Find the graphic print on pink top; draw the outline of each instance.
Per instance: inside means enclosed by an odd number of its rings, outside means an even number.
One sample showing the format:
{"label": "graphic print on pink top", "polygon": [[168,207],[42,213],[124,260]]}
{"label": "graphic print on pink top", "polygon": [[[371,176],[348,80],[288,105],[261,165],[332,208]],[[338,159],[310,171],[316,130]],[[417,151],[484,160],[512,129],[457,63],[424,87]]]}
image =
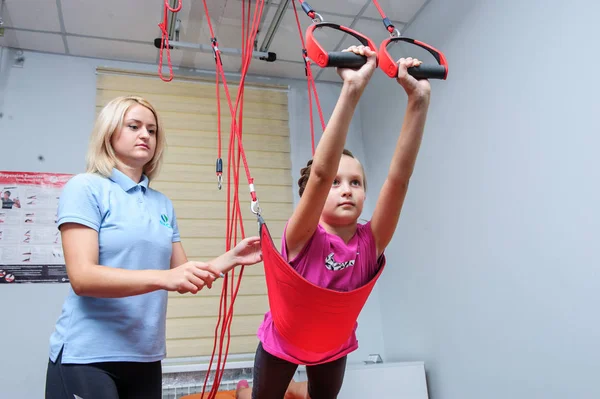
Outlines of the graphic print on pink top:
{"label": "graphic print on pink top", "polygon": [[[365,224],[358,224],[356,233],[347,244],[339,237],[329,233],[320,225],[299,254],[292,260],[288,259],[285,241],[285,229],[282,240],[282,256],[299,274],[312,283],[321,287],[344,292],[354,290],[368,283],[378,272],[383,260],[383,255],[377,260],[376,246],[369,222]],[[359,346],[356,337],[356,323],[353,333],[345,344],[327,353],[318,353],[308,352],[287,343],[276,331],[270,311],[265,314],[263,322],[258,331],[258,337],[262,343],[265,350],[273,355],[296,364],[313,365],[333,361],[355,350]]]}

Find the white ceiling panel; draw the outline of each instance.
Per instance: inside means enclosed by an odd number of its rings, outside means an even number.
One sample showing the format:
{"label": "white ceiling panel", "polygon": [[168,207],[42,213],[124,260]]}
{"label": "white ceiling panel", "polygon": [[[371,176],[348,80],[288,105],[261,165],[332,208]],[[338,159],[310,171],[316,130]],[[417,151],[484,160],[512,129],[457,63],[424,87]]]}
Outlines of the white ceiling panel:
{"label": "white ceiling panel", "polygon": [[[389,19],[395,21],[401,21],[407,23],[411,21],[415,15],[425,3],[427,0],[379,0],[379,3],[384,12]],[[369,17],[381,19],[381,16],[374,4],[371,4],[365,11],[363,14],[364,17]]]}
{"label": "white ceiling panel", "polygon": [[[231,48],[240,49],[242,44],[242,32],[240,26],[222,25],[213,26],[213,31],[217,39],[219,48]],[[211,36],[207,21],[204,21],[196,26],[198,33],[196,38],[189,41],[195,43],[200,43],[208,45],[211,45]],[[185,37],[188,37],[187,33]]]}
{"label": "white ceiling panel", "polygon": [[[184,42],[211,46],[211,32],[202,1],[197,1],[191,4],[185,1],[179,16],[182,22],[179,41]],[[217,0],[207,1],[212,27],[220,48],[241,49],[241,27],[239,19],[230,21],[225,17],[230,3],[235,3],[235,1],[222,2]],[[195,51],[191,49],[179,49],[174,51],[174,64],[192,68],[214,70],[215,66],[213,54]],[[229,56],[222,54],[224,70],[230,72],[237,72],[241,63],[241,57]]]}
{"label": "white ceiling panel", "polygon": [[[358,14],[368,0],[328,0],[326,1],[309,1],[309,3],[313,8],[316,12],[323,16],[325,20],[333,19],[333,17],[329,18],[326,14],[329,12],[334,13],[348,15],[354,15]],[[332,20],[331,22],[336,22]]]}
{"label": "white ceiling panel", "polygon": [[[61,32],[61,17],[66,31],[69,50],[74,55],[156,64],[158,51],[153,45],[153,41],[161,35],[158,25],[163,19],[163,2],[143,0],[104,0],[100,1],[78,0],[6,0],[3,16],[8,28],[4,37],[0,39],[0,45],[56,53],[65,53],[64,43],[61,35],[31,31]],[[302,11],[299,1],[290,0],[282,21],[271,43],[269,51],[276,53],[278,61],[270,63],[256,59],[252,61],[250,73],[256,75],[305,79],[304,66],[302,62],[301,41],[292,7],[298,7],[302,39],[312,20]],[[325,21],[349,26],[361,10],[367,6],[362,18],[358,19],[354,29],[370,37],[377,46],[388,36],[380,20],[380,16],[371,0],[331,0],[323,1],[309,0],[312,7],[324,17]],[[207,0],[209,14],[220,48],[240,49],[242,42],[242,4],[242,0]],[[174,15],[182,21],[179,41],[210,46],[211,35],[207,17],[202,0],[182,0],[182,9]],[[410,21],[427,0],[379,0],[388,17],[401,29],[405,21]],[[215,70],[213,54],[187,49],[172,50],[172,62],[174,66],[208,70]],[[356,43],[355,39],[339,31],[325,28],[316,31],[315,37],[326,50],[337,51]],[[274,0],[264,9],[261,29],[257,38],[257,46],[261,47],[265,35],[281,0]],[[322,70],[313,64],[313,74],[323,80],[340,82],[334,68]],[[241,60],[239,56],[222,55],[226,72],[239,72]],[[255,11],[256,0],[250,0],[251,16]],[[19,30],[9,29],[16,26]]]}
{"label": "white ceiling panel", "polygon": [[[222,24],[234,26],[241,26],[242,16],[244,16],[244,25],[248,20],[248,1],[234,0],[226,0],[224,7],[223,12],[218,21],[219,24]],[[250,25],[252,25],[256,11],[256,2],[252,1],[250,4]],[[264,7],[261,19],[267,27],[270,20],[265,19],[269,8],[268,5]],[[244,4],[244,10],[242,13],[242,4]]]}
{"label": "white ceiling panel", "polygon": [[[278,59],[297,61],[302,61],[301,48],[301,42],[296,20],[292,10],[288,10],[284,16],[271,44],[269,50],[276,53]],[[315,36],[321,45],[326,49],[333,50],[345,34],[335,30],[326,28],[315,32]],[[306,29],[313,23],[304,13],[299,15],[303,39],[305,36]],[[335,23],[347,26],[353,21],[349,18],[337,17]],[[267,22],[273,18],[275,7],[271,7],[267,16]],[[258,42],[259,46],[262,44],[263,34]]]}
{"label": "white ceiling panel", "polygon": [[[182,8],[175,16],[181,20],[181,24],[180,41],[196,43],[210,44],[210,40],[211,36],[206,14],[202,0],[190,1],[183,0],[183,4]],[[223,14],[226,3],[216,0],[209,0],[207,3],[211,21],[216,37],[220,40],[219,34],[225,29],[220,29],[220,25],[219,21]]]}
{"label": "white ceiling panel", "polygon": [[47,0],[43,1],[37,0],[6,0],[3,11],[2,16],[5,21],[5,27],[12,27],[16,28],[57,32],[61,31],[58,14],[58,9],[55,1]]}
{"label": "white ceiling panel", "polygon": [[0,46],[5,47],[10,47],[19,48],[25,50],[30,50],[54,53],[65,53],[65,49],[63,40],[60,34],[25,31],[6,29],[4,37],[0,37]]}
{"label": "white ceiling panel", "polygon": [[[320,0],[307,0],[308,4],[312,7],[314,11],[318,13],[326,19],[331,19],[335,17],[328,18],[325,14],[330,13],[349,15],[357,15],[365,4],[371,0],[328,0],[324,1]],[[300,1],[296,0],[289,0],[289,8],[295,4],[296,4],[299,13],[306,17],[306,15],[302,9]],[[276,0],[271,4],[277,5],[282,1]]]}
{"label": "white ceiling panel", "polygon": [[162,11],[161,2],[133,1],[110,0],[94,1],[69,0],[61,0],[66,32],[82,35],[121,39],[152,42],[155,38],[160,36],[160,30],[158,25],[162,20]]}
{"label": "white ceiling panel", "polygon": [[[390,36],[382,22],[368,19],[359,19],[353,28],[356,31],[368,37],[375,44],[376,48],[375,50],[378,50],[381,42]],[[358,44],[358,40],[351,36],[347,36],[342,43],[340,50],[347,48],[350,46]],[[404,25],[401,23],[393,21],[395,27],[401,30]]]}
{"label": "white ceiling panel", "polygon": [[[74,55],[108,59],[138,62],[146,62],[155,63],[158,50],[151,44],[146,45],[142,44],[132,43],[102,39],[88,38],[68,36],[67,41],[70,53]],[[164,64],[167,65],[166,52],[165,50],[164,60]]]}
{"label": "white ceiling panel", "polygon": [[263,13],[264,17],[264,21],[262,30],[258,32],[257,37],[258,47],[261,47],[268,29],[275,15],[277,8],[274,4],[269,7],[265,7]]}

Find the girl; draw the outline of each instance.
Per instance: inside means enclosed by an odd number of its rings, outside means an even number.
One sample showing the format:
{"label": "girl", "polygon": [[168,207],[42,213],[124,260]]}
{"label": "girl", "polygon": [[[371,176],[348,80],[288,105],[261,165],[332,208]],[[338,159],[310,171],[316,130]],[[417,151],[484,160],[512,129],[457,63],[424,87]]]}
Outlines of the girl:
{"label": "girl", "polygon": [[[418,81],[406,72],[409,67],[421,65],[420,61],[412,58],[400,59],[397,81],[408,95],[408,102],[404,121],[385,183],[382,188],[371,220],[365,224],[357,224],[363,208],[366,184],[363,167],[344,146],[351,119],[361,96],[376,67],[376,53],[367,47],[360,46],[347,49],[367,57],[367,63],[358,70],[338,69],[343,85],[337,104],[315,152],[314,157],[303,170],[299,182],[301,199],[285,228],[282,246],[282,255],[298,273],[311,282],[325,288],[341,291],[351,291],[364,285],[376,275],[382,263],[384,250],[393,236],[411,177],[422,138],[430,97],[430,83],[426,80]],[[258,331],[259,342],[255,358],[252,395],[253,399],[282,399],[298,364],[307,365],[308,395],[313,399],[332,399],[337,397],[343,382],[347,355],[358,347],[355,331],[343,346],[327,353],[310,353],[288,343],[278,334],[269,311]]]}

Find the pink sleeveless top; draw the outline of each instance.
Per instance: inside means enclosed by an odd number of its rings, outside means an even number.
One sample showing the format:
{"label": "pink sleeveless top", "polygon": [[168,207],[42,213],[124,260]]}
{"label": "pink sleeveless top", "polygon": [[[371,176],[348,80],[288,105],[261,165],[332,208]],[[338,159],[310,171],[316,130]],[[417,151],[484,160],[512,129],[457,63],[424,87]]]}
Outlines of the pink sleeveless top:
{"label": "pink sleeveless top", "polygon": [[[292,260],[288,260],[285,238],[285,229],[282,240],[282,256],[299,274],[312,283],[325,288],[340,291],[350,291],[358,288],[369,282],[379,271],[380,264],[377,258],[375,241],[370,226],[370,221],[365,224],[358,224],[356,233],[347,244],[339,237],[329,233],[320,225],[300,253]],[[277,332],[270,311],[266,313],[257,335],[267,353],[296,364],[313,365],[330,362],[342,357],[358,348],[358,342],[356,336],[356,324],[352,335],[344,345],[328,353],[312,353],[298,348],[286,342]]]}

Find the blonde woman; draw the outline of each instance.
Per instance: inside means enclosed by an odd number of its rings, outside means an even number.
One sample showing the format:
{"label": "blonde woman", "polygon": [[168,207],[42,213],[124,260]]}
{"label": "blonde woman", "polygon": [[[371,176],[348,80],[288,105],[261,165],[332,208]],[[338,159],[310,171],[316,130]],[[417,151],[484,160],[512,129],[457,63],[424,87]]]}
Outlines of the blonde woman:
{"label": "blonde woman", "polygon": [[189,261],[182,246],[173,205],[165,195],[149,187],[161,164],[166,141],[163,127],[155,110],[147,101],[138,97],[119,97],[107,104],[98,116],[91,138],[87,158],[87,172],[73,177],[65,186],[59,202],[58,221],[71,288],[50,340],[50,359],[47,372],[46,398],[56,399],[131,398],[160,399],[162,381],[161,360],[166,356],[165,337],[167,291],[195,294],[206,286],[210,288],[214,280],[238,265],[251,265],[261,261],[259,237],[246,238],[230,251],[207,263]]}

